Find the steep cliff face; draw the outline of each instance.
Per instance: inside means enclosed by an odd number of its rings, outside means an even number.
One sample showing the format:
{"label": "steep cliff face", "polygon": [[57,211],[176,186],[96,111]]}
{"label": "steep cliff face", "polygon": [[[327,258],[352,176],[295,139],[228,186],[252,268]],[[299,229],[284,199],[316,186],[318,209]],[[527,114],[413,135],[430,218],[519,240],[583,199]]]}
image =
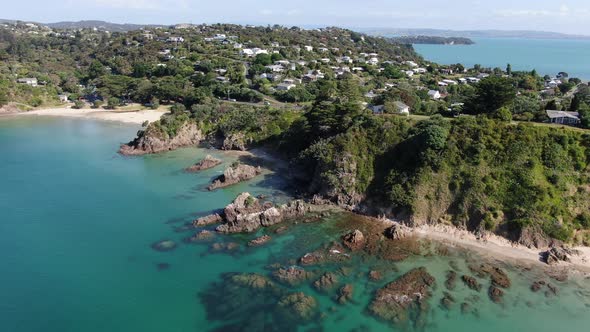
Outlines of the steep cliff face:
{"label": "steep cliff face", "polygon": [[119,153],[126,155],[141,155],[162,152],[176,149],[181,147],[194,146],[200,143],[205,138],[202,132],[195,123],[190,122],[186,122],[179,128],[174,137],[171,137],[166,133],[160,130],[155,126],[151,125],[144,131],[139,133],[137,138],[130,142],[121,146]]}

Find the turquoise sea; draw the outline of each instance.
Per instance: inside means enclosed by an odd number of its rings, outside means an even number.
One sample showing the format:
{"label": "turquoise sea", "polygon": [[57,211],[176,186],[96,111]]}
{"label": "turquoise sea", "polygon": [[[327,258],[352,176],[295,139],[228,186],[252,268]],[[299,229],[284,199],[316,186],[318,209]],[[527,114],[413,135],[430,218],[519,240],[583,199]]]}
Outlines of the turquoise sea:
{"label": "turquoise sea", "polygon": [[[288,231],[278,235],[273,227],[252,235],[218,236],[209,242],[190,244],[182,240],[196,232],[183,226],[196,217],[223,207],[242,191],[266,195],[281,201],[286,199],[283,182],[277,176],[267,175],[254,182],[209,193],[204,188],[223,166],[195,175],[181,171],[210,152],[223,159],[226,165],[237,157],[200,149],[185,149],[154,156],[128,158],[116,154],[117,146],[134,135],[138,128],[134,126],[80,119],[34,118],[1,118],[0,123],[0,249],[2,260],[0,279],[0,331],[14,332],[127,331],[398,331],[403,329],[376,320],[367,313],[367,307],[376,290],[415,267],[424,266],[436,279],[433,295],[428,301],[425,331],[587,331],[590,324],[590,280],[575,275],[565,282],[553,281],[540,270],[513,266],[500,260],[493,262],[508,272],[513,282],[501,305],[491,302],[487,297],[488,278],[477,279],[485,286],[481,292],[472,291],[459,282],[452,294],[456,302],[449,311],[438,305],[445,289],[445,274],[453,267],[460,274],[470,274],[466,264],[483,261],[478,255],[454,249],[412,256],[401,262],[386,261],[369,255],[355,254],[346,263],[316,267],[319,272],[348,270],[340,276],[340,282],[354,285],[354,294],[351,303],[341,305],[334,300],[335,292],[320,293],[311,287],[313,279],[296,286],[279,285],[283,292],[301,291],[317,300],[319,309],[310,321],[290,320],[289,312],[279,310],[275,294],[231,282],[234,273],[252,272],[270,278],[277,267],[294,265],[303,254],[328,245],[348,230],[369,227],[351,215],[334,215],[317,222],[288,224]],[[531,292],[529,288],[534,280],[545,280],[559,288],[557,296]],[[274,237],[266,247],[250,248],[244,244],[265,232]],[[176,241],[177,249],[159,253],[151,248],[152,243],[166,239]],[[233,251],[213,251],[212,243],[226,244],[237,243],[240,247]],[[377,269],[383,273],[382,281],[372,282],[367,279],[368,269]],[[473,311],[462,314],[459,303],[469,302]]]}
{"label": "turquoise sea", "polygon": [[590,81],[590,40],[572,40],[499,38],[474,38],[475,45],[414,45],[416,51],[428,60],[443,64],[463,63],[467,67],[471,67],[476,64],[480,64],[485,67],[498,67],[505,69],[509,62],[514,70],[531,70],[536,69],[540,75],[554,75],[562,71],[569,73],[571,77],[577,77]]}

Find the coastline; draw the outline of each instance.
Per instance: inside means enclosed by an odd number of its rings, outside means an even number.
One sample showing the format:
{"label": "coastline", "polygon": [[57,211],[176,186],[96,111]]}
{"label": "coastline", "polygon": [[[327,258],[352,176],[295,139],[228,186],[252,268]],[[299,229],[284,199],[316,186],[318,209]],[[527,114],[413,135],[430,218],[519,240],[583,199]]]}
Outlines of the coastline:
{"label": "coastline", "polygon": [[4,116],[44,116],[67,117],[83,118],[90,119],[119,122],[131,124],[143,124],[145,121],[152,122],[159,120],[161,116],[168,111],[152,110],[138,110],[134,111],[120,110],[106,110],[84,109],[76,109],[64,107],[59,108],[52,108],[42,109],[24,112],[9,113],[5,113]]}
{"label": "coastline", "polygon": [[[487,234],[484,238],[480,239],[473,233],[448,225],[438,224],[440,225],[425,225],[414,227],[409,227],[409,236],[414,236],[436,241],[452,247],[456,247],[466,249],[475,252],[484,257],[504,261],[508,260],[519,265],[527,264],[526,265],[538,267],[553,271],[558,270],[575,270],[584,274],[590,274],[590,247],[573,247],[573,249],[580,251],[580,255],[575,255],[571,256],[571,262],[561,262],[555,265],[549,265],[541,260],[541,253],[547,249],[532,249],[512,242],[507,239],[494,234]],[[387,219],[381,221],[388,226],[399,223]]]}

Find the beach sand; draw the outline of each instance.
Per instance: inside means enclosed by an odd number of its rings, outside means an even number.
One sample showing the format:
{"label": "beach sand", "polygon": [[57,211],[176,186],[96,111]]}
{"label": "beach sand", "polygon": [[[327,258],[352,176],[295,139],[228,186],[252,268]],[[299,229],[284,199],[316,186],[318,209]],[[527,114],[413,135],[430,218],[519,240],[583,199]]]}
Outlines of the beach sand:
{"label": "beach sand", "polygon": [[590,273],[590,247],[575,247],[571,249],[579,250],[580,254],[571,256],[571,262],[561,262],[555,265],[549,266],[541,260],[541,253],[549,249],[532,249],[522,245],[512,242],[505,238],[492,234],[485,235],[485,238],[479,238],[473,233],[459,229],[453,226],[440,224],[438,225],[425,225],[416,227],[411,229],[411,234],[421,237],[441,242],[450,246],[458,247],[474,251],[483,256],[503,261],[510,261],[514,263],[525,263],[529,265],[544,267],[551,269],[572,269],[586,274]]}
{"label": "beach sand", "polygon": [[41,116],[51,116],[72,117],[93,119],[109,121],[114,121],[126,123],[141,124],[146,121],[153,122],[160,119],[161,116],[166,113],[166,111],[158,110],[139,110],[135,111],[121,110],[75,109],[63,107],[61,108],[55,108],[35,110],[26,112],[21,112],[14,114],[20,116],[30,116],[34,115]]}

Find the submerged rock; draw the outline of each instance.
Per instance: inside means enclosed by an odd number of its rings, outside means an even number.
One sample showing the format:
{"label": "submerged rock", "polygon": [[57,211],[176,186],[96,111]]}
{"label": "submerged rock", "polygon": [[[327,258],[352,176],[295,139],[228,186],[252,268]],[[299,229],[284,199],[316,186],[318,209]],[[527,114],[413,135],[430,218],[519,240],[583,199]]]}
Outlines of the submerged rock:
{"label": "submerged rock", "polygon": [[479,292],[482,288],[482,285],[473,277],[465,275],[463,275],[462,278],[463,282],[471,289]]}
{"label": "submerged rock", "polygon": [[305,294],[301,292],[292,293],[282,297],[279,301],[278,304],[279,307],[285,310],[286,314],[293,317],[296,320],[301,320],[306,321],[310,320],[315,317],[318,313],[318,306],[316,300],[312,297]]}
{"label": "submerged rock", "polygon": [[188,240],[190,240],[190,242],[204,241],[213,239],[215,237],[215,233],[212,232],[207,230],[203,230],[199,232],[198,232]]}
{"label": "submerged rock", "polygon": [[502,302],[502,298],[504,294],[504,290],[503,292],[500,288],[494,286],[490,286],[488,293],[489,296],[492,301],[496,303],[500,303]]}
{"label": "submerged rock", "polygon": [[164,252],[174,250],[177,246],[175,242],[171,240],[162,240],[164,241],[157,242],[153,244],[151,246],[154,250]]}
{"label": "submerged rock", "polygon": [[406,325],[412,317],[414,319],[414,324],[418,326],[423,325],[428,309],[428,300],[432,294],[431,289],[434,285],[435,281],[434,277],[428,273],[424,267],[420,267],[412,270],[384,287],[378,290],[374,298],[369,307],[369,311],[375,316],[381,319],[400,325]]}
{"label": "submerged rock", "polygon": [[339,293],[337,300],[340,304],[344,304],[349,302],[352,300],[353,294],[354,289],[352,284],[347,284],[340,288]]}
{"label": "submerged rock", "polygon": [[343,236],[343,244],[350,249],[354,251],[359,250],[363,248],[365,244],[365,238],[363,234],[360,230],[357,229],[350,233]]}
{"label": "submerged rock", "polygon": [[369,273],[369,280],[374,281],[380,281],[382,278],[382,276],[380,272],[375,270],[371,270]]}
{"label": "submerged rock", "polygon": [[544,281],[540,280],[542,281],[537,281],[533,282],[533,283],[530,288],[532,292],[536,292],[540,291],[545,284],[546,284],[545,281]]}
{"label": "submerged rock", "polygon": [[327,272],[328,273],[323,274],[320,278],[313,283],[313,286],[316,290],[325,292],[335,288],[338,282],[338,279],[335,274]]}
{"label": "submerged rock", "polygon": [[240,164],[234,164],[225,169],[223,174],[213,181],[213,183],[207,188],[211,191],[216,189],[225,187],[249,180],[257,176],[262,173],[262,169],[260,167],[256,167],[248,165]]}
{"label": "submerged rock", "polygon": [[449,310],[451,309],[455,302],[455,300],[453,296],[449,293],[448,292],[444,292],[443,295],[444,295],[440,302],[442,308]]}
{"label": "submerged rock", "polygon": [[451,270],[449,271],[448,271],[446,276],[445,287],[449,290],[454,290],[456,286],[457,274],[455,271]]}
{"label": "submerged rock", "polygon": [[290,285],[296,285],[301,283],[312,278],[315,274],[304,269],[300,267],[295,266],[291,266],[287,268],[280,268],[273,273],[273,277],[280,282]]}
{"label": "submerged rock", "polygon": [[144,131],[139,131],[137,138],[130,142],[121,146],[119,152],[124,155],[139,155],[157,153],[176,149],[182,147],[191,146],[195,146],[201,142],[204,138],[202,131],[198,127],[196,123],[190,121],[183,124],[177,131],[175,136],[171,137],[158,127],[152,124]]}
{"label": "submerged rock", "polygon": [[489,276],[492,282],[492,285],[503,288],[508,288],[511,286],[511,282],[508,276],[505,271],[488,263],[484,263],[482,264],[473,264],[469,265],[469,269],[480,278],[485,278],[483,277]]}
{"label": "submerged rock", "polygon": [[187,168],[186,171],[189,172],[196,172],[212,168],[222,163],[222,161],[209,155],[206,156],[206,157],[194,165]]}
{"label": "submerged rock", "polygon": [[250,241],[248,244],[250,246],[259,246],[263,245],[272,239],[271,238],[271,237],[267,235],[264,235],[262,236]]}

